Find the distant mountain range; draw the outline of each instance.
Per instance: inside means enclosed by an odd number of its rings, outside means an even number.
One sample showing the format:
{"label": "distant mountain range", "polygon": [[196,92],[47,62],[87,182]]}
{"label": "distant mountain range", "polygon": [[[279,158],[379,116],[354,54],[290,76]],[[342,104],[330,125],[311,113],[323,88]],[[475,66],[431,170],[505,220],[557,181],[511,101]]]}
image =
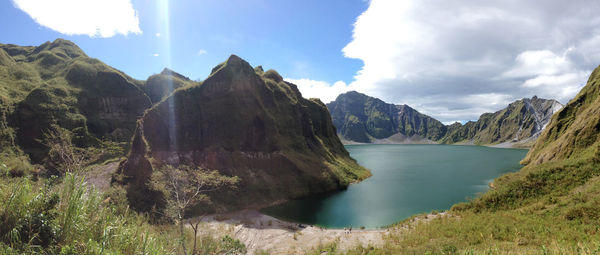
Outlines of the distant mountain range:
{"label": "distant mountain range", "polygon": [[515,101],[502,110],[492,113],[485,113],[481,115],[478,121],[469,121],[463,125],[458,122],[450,125],[446,125],[431,117],[421,113],[406,105],[396,105],[387,103],[377,98],[371,97],[357,92],[351,91],[338,96],[336,100],[327,105],[338,134],[345,143],[431,143],[491,145],[506,147],[530,147],[550,120],[553,113],[561,109],[562,105],[555,100],[542,99],[535,96]]}

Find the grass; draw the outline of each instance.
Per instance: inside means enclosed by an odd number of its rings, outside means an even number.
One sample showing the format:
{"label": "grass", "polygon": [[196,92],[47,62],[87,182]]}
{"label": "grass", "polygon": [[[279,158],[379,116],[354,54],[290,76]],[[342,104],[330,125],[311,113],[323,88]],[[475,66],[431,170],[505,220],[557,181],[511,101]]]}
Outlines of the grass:
{"label": "grass", "polygon": [[[146,216],[133,212],[122,204],[114,203],[104,195],[97,192],[80,178],[72,174],[68,174],[61,180],[56,178],[46,179],[35,182],[27,178],[0,178],[0,244],[0,253],[5,254],[127,254],[179,254],[181,251],[175,226],[167,223],[156,225],[150,224]],[[233,254],[245,250],[244,244],[227,236],[220,239],[209,236],[200,236],[200,254],[211,254],[222,253]],[[187,238],[192,238],[191,231],[187,231]]]}

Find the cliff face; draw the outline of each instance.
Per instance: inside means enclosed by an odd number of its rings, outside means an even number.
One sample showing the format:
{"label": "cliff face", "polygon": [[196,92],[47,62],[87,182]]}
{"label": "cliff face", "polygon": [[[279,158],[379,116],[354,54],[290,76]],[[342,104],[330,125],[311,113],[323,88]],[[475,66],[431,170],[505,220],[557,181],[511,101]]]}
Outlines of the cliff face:
{"label": "cliff face", "polygon": [[0,130],[0,138],[4,144],[10,144],[13,150],[24,150],[34,162],[41,162],[46,155],[46,148],[40,141],[51,126],[56,125],[71,131],[78,139],[76,143],[80,147],[94,146],[101,141],[125,142],[130,140],[136,125],[136,120],[150,105],[150,100],[138,86],[139,82],[95,59],[90,58],[73,43],[62,39],[58,39],[53,42],[48,42],[36,47],[0,44],[0,101],[2,105],[0,109]]}
{"label": "cliff face", "polygon": [[[273,69],[263,73],[261,68],[253,69],[247,62],[236,56],[231,56],[225,63],[218,65],[202,84],[178,90],[145,113],[139,124],[128,159],[121,166],[120,171],[126,178],[126,183],[144,185],[156,166],[162,164],[200,166],[204,168],[217,170],[224,175],[241,177],[241,183],[238,191],[231,194],[216,194],[223,205],[238,207],[269,204],[275,201],[299,197],[344,188],[350,183],[367,177],[370,173],[352,160],[337,137],[325,105],[316,99],[307,100],[303,98],[295,85],[285,82]],[[147,204],[140,204],[139,209],[149,208]]]}
{"label": "cliff face", "polygon": [[379,99],[367,96],[358,92],[352,91],[339,95],[336,100],[328,104],[327,106],[332,116],[333,122],[342,138],[352,141],[365,143],[374,142],[396,135],[398,142],[414,136],[427,140],[438,140],[444,135],[446,128],[442,123],[426,115],[420,113],[407,105],[398,105],[388,104]]}
{"label": "cliff face", "polygon": [[527,146],[532,144],[550,120],[552,114],[562,108],[561,104],[554,100],[541,99],[534,96],[532,99],[526,98],[513,102],[503,109],[494,113],[488,113],[482,114],[477,122],[469,122],[448,132],[441,141],[443,143],[467,142],[477,144],[496,144],[506,142],[520,144]]}
{"label": "cliff face", "polygon": [[553,115],[551,121],[542,133],[534,146],[529,152],[522,162],[530,167],[538,165],[545,162],[573,158],[596,158],[596,162],[600,161],[600,67],[594,70],[584,88],[562,109]]}
{"label": "cliff face", "polygon": [[506,108],[494,113],[483,113],[477,122],[471,121],[464,124],[457,123],[446,125],[405,105],[398,105],[388,104],[378,99],[356,92],[348,92],[339,96],[336,100],[328,105],[334,124],[337,128],[339,135],[346,140],[365,143],[421,143],[425,141],[444,143],[459,143],[492,145],[506,142],[512,145],[527,147],[532,145],[535,140],[550,120],[552,114],[560,109],[562,105],[554,100],[541,99],[536,97],[519,100],[512,103]]}

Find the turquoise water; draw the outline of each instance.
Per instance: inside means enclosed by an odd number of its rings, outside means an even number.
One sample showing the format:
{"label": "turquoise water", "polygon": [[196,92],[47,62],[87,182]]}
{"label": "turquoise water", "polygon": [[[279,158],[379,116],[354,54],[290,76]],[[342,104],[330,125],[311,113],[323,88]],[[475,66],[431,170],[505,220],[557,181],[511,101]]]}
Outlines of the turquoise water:
{"label": "turquoise water", "polygon": [[507,172],[517,171],[522,167],[519,163],[528,150],[492,148],[477,146],[431,145],[349,145],[345,147],[357,162],[372,171],[373,176],[357,184],[350,185],[347,190],[326,195],[288,202],[277,206],[264,209],[264,213],[281,219],[333,228],[360,227],[374,228],[391,224],[418,213],[449,209],[453,204],[464,201],[488,190],[488,184],[495,178]]}

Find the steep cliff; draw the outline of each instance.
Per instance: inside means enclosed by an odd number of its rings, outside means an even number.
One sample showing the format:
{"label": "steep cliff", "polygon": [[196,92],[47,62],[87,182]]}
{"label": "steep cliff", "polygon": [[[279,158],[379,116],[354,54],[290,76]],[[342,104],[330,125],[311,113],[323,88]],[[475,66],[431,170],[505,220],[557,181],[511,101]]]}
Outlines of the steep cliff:
{"label": "steep cliff", "polygon": [[160,197],[140,202],[139,190],[153,190],[148,180],[157,167],[162,164],[179,165],[190,165],[217,170],[222,174],[241,177],[240,189],[231,193],[213,195],[218,197],[218,206],[231,207],[244,207],[270,204],[277,201],[340,189],[369,176],[369,172],[351,159],[338,138],[325,105],[316,99],[307,100],[303,98],[295,85],[285,82],[273,69],[262,73],[262,68],[254,69],[245,61],[233,55],[227,61],[214,68],[212,74],[201,84],[178,90],[146,112],[139,124],[128,159],[122,163],[119,171],[124,177],[123,183],[128,184],[130,201],[136,208],[143,210],[150,208]]}
{"label": "steep cliff", "polygon": [[[440,139],[446,133],[446,127],[440,122],[426,115],[420,113],[407,105],[395,105],[386,103],[379,99],[372,97],[353,91],[338,95],[336,100],[327,105],[332,117],[333,122],[342,138],[351,141],[364,143],[375,142],[402,142],[407,140],[412,137],[420,138],[420,142]],[[381,140],[394,136],[391,140],[387,141]]]}

